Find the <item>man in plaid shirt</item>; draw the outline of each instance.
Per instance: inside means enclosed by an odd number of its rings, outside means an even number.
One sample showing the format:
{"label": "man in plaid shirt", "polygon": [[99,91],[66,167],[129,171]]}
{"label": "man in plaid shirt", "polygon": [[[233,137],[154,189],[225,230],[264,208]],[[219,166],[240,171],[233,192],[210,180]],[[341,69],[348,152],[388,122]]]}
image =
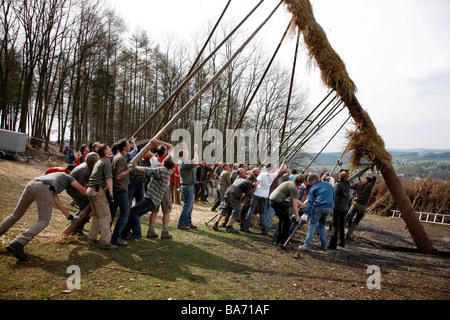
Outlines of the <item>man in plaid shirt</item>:
{"label": "man in plaid shirt", "polygon": [[[132,207],[132,202],[134,198],[136,205],[144,199],[144,187],[148,181],[148,178],[146,174],[138,170],[133,170],[130,174],[130,180],[128,188],[129,200],[130,207]],[[151,167],[150,159],[154,154],[149,151],[137,164],[138,167]]]}
{"label": "man in plaid shirt", "polygon": [[[130,215],[127,226],[124,231],[127,235],[131,230],[135,238],[142,235],[139,218],[149,212],[158,206],[161,203],[165,190],[169,187],[171,170],[174,165],[174,163],[170,155],[164,159],[162,166],[157,168],[142,167],[130,165],[130,169],[136,169],[147,176],[153,178],[151,183],[149,185],[143,201],[140,202],[130,209]],[[168,230],[163,230],[163,236],[164,232],[168,233]]]}

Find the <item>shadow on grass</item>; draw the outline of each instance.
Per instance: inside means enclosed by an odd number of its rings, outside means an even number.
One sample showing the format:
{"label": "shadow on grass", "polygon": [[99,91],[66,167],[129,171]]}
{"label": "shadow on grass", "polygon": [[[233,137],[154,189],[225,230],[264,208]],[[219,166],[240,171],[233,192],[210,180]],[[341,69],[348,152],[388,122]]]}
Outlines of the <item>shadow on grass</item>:
{"label": "shadow on grass", "polygon": [[[89,247],[86,240],[81,238],[69,245],[75,248],[57,254],[55,249],[62,243],[40,245],[38,249],[30,248],[25,250],[29,257],[27,261],[18,261],[10,267],[14,269],[34,268],[38,267],[58,277],[67,278],[67,267],[74,265],[78,266],[83,274],[94,274],[99,270],[115,272],[126,272],[146,275],[159,279],[172,282],[182,279],[197,283],[206,283],[220,273],[233,273],[245,276],[249,276],[262,270],[251,267],[247,264],[239,262],[235,254],[237,250],[244,252],[248,249],[258,253],[263,249],[257,245],[257,241],[262,241],[259,236],[242,237],[243,233],[237,235],[198,229],[193,231],[177,231],[173,239],[150,239],[130,240],[127,247],[121,247],[116,250],[108,251],[100,250],[97,246]],[[6,251],[2,251],[0,255],[12,255]],[[185,237],[191,237],[192,241],[186,241]],[[35,253],[42,250],[43,254]],[[48,250],[48,254],[43,253]]]}

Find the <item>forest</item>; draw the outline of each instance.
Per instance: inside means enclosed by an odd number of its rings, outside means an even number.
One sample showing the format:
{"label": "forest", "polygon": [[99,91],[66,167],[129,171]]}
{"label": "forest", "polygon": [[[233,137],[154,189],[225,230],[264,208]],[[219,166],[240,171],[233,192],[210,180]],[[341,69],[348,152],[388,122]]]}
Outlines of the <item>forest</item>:
{"label": "forest", "polygon": [[[62,145],[68,143],[77,149],[82,144],[98,141],[110,144],[122,138],[130,138],[152,113],[182,82],[194,65],[201,47],[212,30],[213,20],[205,30],[200,30],[195,42],[169,38],[158,44],[150,35],[148,30],[136,29],[130,30],[123,19],[102,0],[37,0],[21,1],[1,0],[0,29],[0,128],[27,133],[32,137],[48,141],[52,138]],[[257,37],[197,101],[193,106],[162,139],[168,139],[173,129],[182,128],[192,131],[195,121],[201,121],[204,131],[213,128],[223,131],[234,127],[266,68],[272,52]],[[282,127],[285,115],[291,73],[276,60],[265,77],[251,104],[241,128],[269,130]],[[166,119],[170,119],[208,80],[234,52],[247,36],[246,31],[239,30],[204,65],[183,89],[168,112]],[[306,92],[298,85],[293,88],[286,125],[286,131],[300,121],[302,112],[306,107]],[[221,24],[208,43],[200,61],[206,57],[234,26],[233,21]],[[138,139],[152,138],[163,118],[164,111],[143,130]],[[41,142],[34,141],[35,147],[41,147]]]}

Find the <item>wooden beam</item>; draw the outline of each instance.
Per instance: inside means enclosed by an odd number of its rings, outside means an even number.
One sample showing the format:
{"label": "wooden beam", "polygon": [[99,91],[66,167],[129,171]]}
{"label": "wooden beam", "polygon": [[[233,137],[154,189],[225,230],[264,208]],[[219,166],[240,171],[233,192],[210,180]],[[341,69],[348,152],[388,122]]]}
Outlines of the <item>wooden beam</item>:
{"label": "wooden beam", "polygon": [[90,215],[92,211],[91,205],[89,204],[82,210],[81,210],[79,214],[78,213],[79,219],[75,219],[71,220],[70,224],[68,224],[62,233],[66,236],[74,235],[77,231],[78,227],[82,225],[88,220]]}
{"label": "wooden beam", "polygon": [[[431,254],[433,249],[432,244],[423,226],[419,220],[404,187],[398,177],[392,166],[382,166],[379,168],[386,184],[394,199],[396,204],[400,211],[414,242],[421,253],[427,254]],[[354,95],[351,100],[346,102],[346,105],[349,110],[351,115],[357,124],[364,126],[364,112],[356,97]],[[370,159],[376,161],[378,159]]]}
{"label": "wooden beam", "polygon": [[[158,139],[164,134],[168,132],[170,128],[174,126],[174,125],[189,109],[212,84],[213,82],[217,80],[220,76],[229,66],[241,53],[244,49],[270,19],[282,4],[284,0],[281,0],[272,12],[268,16],[256,29],[250,36],[236,51],[232,56],[216,73],[178,112],[159,132],[155,134],[154,138]],[[141,158],[155,145],[151,140],[148,144],[142,148],[140,152],[130,161],[130,164],[138,163]]]}

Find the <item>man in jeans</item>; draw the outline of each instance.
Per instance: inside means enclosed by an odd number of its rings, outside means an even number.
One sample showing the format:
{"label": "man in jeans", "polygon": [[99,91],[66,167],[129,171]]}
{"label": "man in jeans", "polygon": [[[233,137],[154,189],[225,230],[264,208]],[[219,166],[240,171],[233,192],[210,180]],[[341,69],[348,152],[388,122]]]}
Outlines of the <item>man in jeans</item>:
{"label": "man in jeans", "polygon": [[329,183],[324,181],[321,181],[317,175],[308,175],[308,181],[311,186],[311,188],[308,194],[308,202],[305,214],[309,217],[309,221],[304,245],[299,247],[301,249],[310,249],[313,239],[316,226],[320,237],[322,250],[327,250],[327,236],[325,227],[327,216],[332,213],[333,209],[335,194],[333,186]]}
{"label": "man in jeans", "polygon": [[[145,173],[143,173],[138,170],[135,170],[130,173],[130,180],[128,188],[129,201],[130,209],[133,203],[133,199],[135,200],[135,204],[137,204],[143,200],[145,191],[144,188],[146,184],[148,179]],[[138,162],[137,166],[142,167],[151,167],[150,159],[153,155],[149,150],[148,153]]]}
{"label": "man in jeans", "polygon": [[[284,161],[281,167],[280,166],[281,171],[278,171],[278,174],[270,186],[269,191],[269,195],[282,183],[289,179],[289,174],[288,169],[285,162]],[[266,225],[266,229],[270,229],[272,225],[272,221],[275,214],[275,212],[274,208],[270,205],[270,201],[267,201],[266,207],[264,211],[265,221]]]}
{"label": "man in jeans", "polygon": [[117,220],[112,236],[111,243],[120,246],[127,246],[128,244],[122,240],[122,233],[124,228],[128,221],[130,208],[128,190],[130,170],[128,166],[128,160],[127,155],[130,151],[131,146],[127,139],[122,139],[117,142],[118,152],[114,157],[112,162],[114,202],[110,204],[111,216],[111,224],[113,221],[118,208],[120,208],[120,214]]}
{"label": "man in jeans", "polygon": [[290,221],[289,210],[291,207],[297,222],[299,219],[299,215],[298,210],[299,206],[306,207],[299,199],[298,194],[298,188],[303,182],[303,178],[301,175],[297,175],[293,181],[287,181],[279,185],[271,194],[269,198],[271,206],[272,206],[279,220],[275,242],[276,245],[284,245],[289,237]]}
{"label": "man in jeans", "polygon": [[260,222],[262,234],[267,234],[266,227],[265,211],[271,185],[275,179],[284,169],[285,164],[284,161],[282,165],[278,171],[273,171],[273,167],[271,163],[268,163],[265,167],[265,172],[259,174],[256,180],[256,188],[250,201],[249,209],[246,215],[245,219],[244,228],[243,232],[249,232],[252,217],[258,207],[260,215]]}
{"label": "man in jeans", "polygon": [[196,175],[195,194],[195,202],[200,201],[205,202],[205,196],[207,189],[207,181],[209,172],[212,170],[210,166],[206,165],[206,164],[205,160],[202,160],[200,165],[198,166],[196,171]]}
{"label": "man in jeans", "polygon": [[[142,167],[130,165],[130,170],[138,170],[143,173],[152,178],[151,182],[148,185],[147,191],[143,200],[130,209],[130,217],[123,231],[125,235],[132,231],[134,235],[141,236],[140,217],[150,211],[153,212],[160,205],[169,186],[170,182],[170,176],[171,170],[174,165],[171,155],[164,158],[161,166],[156,168]],[[169,239],[173,236],[168,232],[168,226],[164,222],[161,237],[161,239]],[[163,222],[166,221],[163,217]]]}
{"label": "man in jeans", "polygon": [[198,166],[199,161],[198,158],[198,146],[194,144],[194,157],[192,161],[187,158],[189,158],[189,154],[186,143],[184,141],[182,148],[179,152],[180,159],[178,163],[179,171],[180,175],[181,191],[181,195],[183,200],[183,204],[180,215],[177,228],[183,230],[187,230],[191,228],[195,228],[192,223],[191,218],[193,207],[195,188],[195,184],[194,167]]}
{"label": "man in jeans", "polygon": [[335,199],[333,211],[332,222],[333,230],[329,245],[329,249],[336,249],[338,240],[339,238],[340,246],[345,248],[345,231],[344,226],[346,221],[344,220],[350,206],[351,196],[350,187],[350,183],[348,180],[348,175],[347,171],[342,170],[339,174],[339,179],[335,185]]}
{"label": "man in jeans", "polygon": [[223,167],[223,171],[221,173],[219,177],[218,184],[218,188],[217,193],[218,195],[212,208],[211,211],[215,211],[220,205],[222,201],[224,195],[229,186],[231,186],[231,181],[229,164],[225,164]]}
{"label": "man in jeans", "polygon": [[226,226],[226,232],[240,232],[237,230],[233,229],[233,225],[236,220],[240,219],[242,207],[242,199],[248,194],[252,188],[252,184],[256,179],[252,173],[248,178],[244,169],[245,168],[239,168],[237,171],[237,179],[233,183],[227,190],[224,195],[224,197],[219,214],[218,215],[215,223],[212,228],[216,231],[218,230],[218,225],[222,217],[226,217],[230,210],[230,207],[233,211],[233,215]]}

